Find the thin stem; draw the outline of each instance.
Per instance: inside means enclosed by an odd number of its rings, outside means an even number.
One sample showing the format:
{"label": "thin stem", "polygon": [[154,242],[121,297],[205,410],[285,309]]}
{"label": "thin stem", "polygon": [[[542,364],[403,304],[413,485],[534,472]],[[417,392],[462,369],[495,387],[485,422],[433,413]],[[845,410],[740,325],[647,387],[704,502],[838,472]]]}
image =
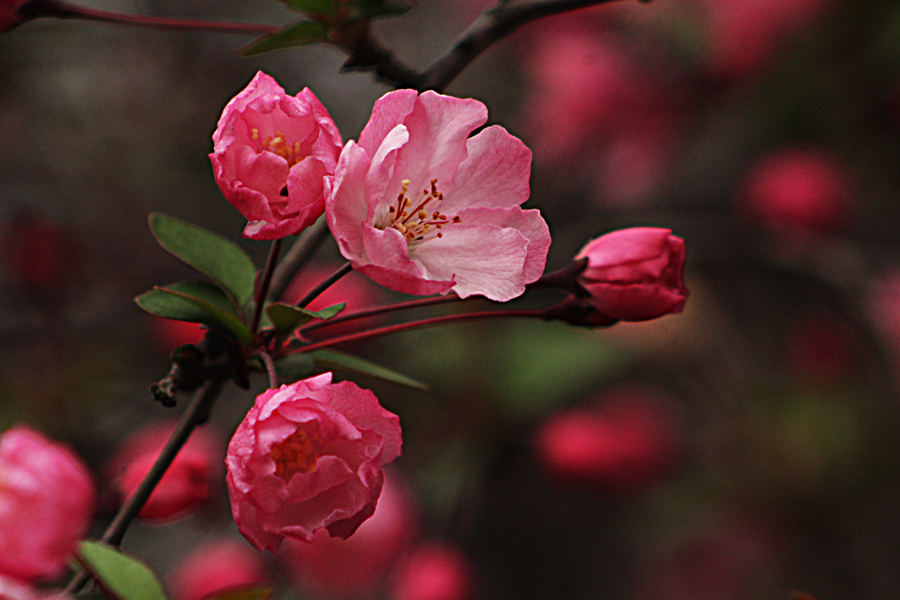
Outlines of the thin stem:
{"label": "thin stem", "polygon": [[288,354],[309,352],[341,344],[397,333],[455,322],[488,318],[504,317],[535,318],[543,318],[545,314],[545,309],[521,309],[513,310],[487,311],[447,315],[373,329],[340,336],[304,346]]}
{"label": "thin stem", "polygon": [[[175,429],[154,463],[133,494],[127,499],[102,535],[100,540],[115,547],[119,546],[128,527],[141,510],[153,491],[188,439],[195,427],[203,423],[208,419],[209,413],[223,386],[222,379],[211,379],[195,395],[181,417]],[[70,582],[66,589],[69,594],[76,594],[90,577],[82,570]]]}
{"label": "thin stem", "polygon": [[374,307],[340,315],[331,319],[321,321],[317,321],[301,328],[298,332],[302,335],[307,332],[312,331],[328,326],[368,317],[384,314],[401,310],[428,306],[453,302],[460,302],[470,299],[475,299],[474,297],[462,299],[455,295],[450,295],[446,296],[437,296],[393,304],[391,305]]}
{"label": "thin stem", "polygon": [[229,33],[249,34],[253,35],[274,33],[280,29],[276,26],[241,22],[229,22],[135,15],[130,15],[88,8],[61,2],[52,2],[52,10],[48,10],[46,14],[66,18],[79,18],[98,21],[169,29],[196,30]]}
{"label": "thin stem", "polygon": [[257,354],[263,362],[266,368],[269,381],[269,388],[277,388],[277,375],[276,368],[272,359],[268,352],[262,351]]}
{"label": "thin stem", "polygon": [[352,264],[348,262],[339,268],[331,275],[325,279],[305,295],[301,299],[296,305],[304,309],[308,305],[327,289],[341,278],[352,270]]}
{"label": "thin stem", "polygon": [[250,330],[253,334],[257,333],[269,287],[274,273],[283,239],[277,239],[272,244],[265,268],[263,272],[261,281],[255,295],[255,306],[250,326]]}
{"label": "thin stem", "polygon": [[451,50],[421,74],[418,89],[442,91],[486,48],[508,35],[520,27],[537,19],[578,9],[612,2],[617,0],[540,0],[530,3],[511,6],[505,3],[485,12],[479,20],[475,22]]}
{"label": "thin stem", "polygon": [[293,245],[286,255],[274,274],[269,290],[269,299],[276,300],[281,298],[296,275],[312,257],[315,252],[328,236],[329,232],[325,219],[321,218],[305,230],[300,238]]}

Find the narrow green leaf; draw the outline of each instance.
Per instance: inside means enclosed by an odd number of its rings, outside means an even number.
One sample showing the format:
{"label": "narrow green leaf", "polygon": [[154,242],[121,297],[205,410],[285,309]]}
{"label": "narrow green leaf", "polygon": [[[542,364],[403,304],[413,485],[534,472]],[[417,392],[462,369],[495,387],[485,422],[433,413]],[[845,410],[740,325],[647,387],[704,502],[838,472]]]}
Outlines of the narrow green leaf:
{"label": "narrow green leaf", "polygon": [[346,303],[341,303],[339,304],[330,306],[317,312],[309,311],[315,318],[323,320],[327,320],[332,318],[341,312],[346,307]]}
{"label": "narrow green leaf", "polygon": [[78,559],[91,576],[100,581],[104,589],[118,600],[167,600],[167,595],[159,578],[150,568],[141,562],[103,543],[88,541],[81,541],[78,546]]}
{"label": "narrow green leaf", "polygon": [[286,0],[287,6],[292,10],[309,14],[320,15],[331,15],[335,10],[335,3],[331,0]]}
{"label": "narrow green leaf", "polygon": [[161,287],[170,290],[201,299],[219,308],[223,311],[236,317],[240,318],[226,293],[218,285],[205,282],[180,282]]}
{"label": "narrow green leaf", "polygon": [[327,28],[324,24],[313,21],[305,20],[286,27],[275,33],[266,35],[243,47],[239,53],[244,56],[251,56],[285,48],[296,47],[317,43],[328,42]]}
{"label": "narrow green leaf", "polygon": [[239,310],[252,298],[257,269],[248,255],[239,246],[219,235],[199,227],[163,214],[152,213],[149,219],[151,228],[160,245],[174,256],[217,282],[229,293],[233,295]]}
{"label": "narrow green leaf", "polygon": [[428,386],[414,379],[396,372],[388,368],[355,356],[331,350],[318,350],[309,354],[318,366],[343,370],[370,376],[420,390],[428,391]]}
{"label": "narrow green leaf", "polygon": [[280,380],[287,382],[293,382],[308,377],[314,373],[316,369],[316,365],[309,354],[289,354],[275,361],[276,374]]}
{"label": "narrow green leaf", "polygon": [[286,334],[290,334],[298,327],[306,323],[316,317],[316,313],[292,305],[281,303],[272,303],[266,307],[265,311],[271,324],[279,333]]}
{"label": "narrow green leaf", "polygon": [[235,316],[208,300],[184,292],[185,284],[177,284],[167,288],[159,287],[135,298],[135,302],[144,310],[155,315],[171,319],[205,324],[235,339],[244,346],[248,346],[252,337],[249,328]]}

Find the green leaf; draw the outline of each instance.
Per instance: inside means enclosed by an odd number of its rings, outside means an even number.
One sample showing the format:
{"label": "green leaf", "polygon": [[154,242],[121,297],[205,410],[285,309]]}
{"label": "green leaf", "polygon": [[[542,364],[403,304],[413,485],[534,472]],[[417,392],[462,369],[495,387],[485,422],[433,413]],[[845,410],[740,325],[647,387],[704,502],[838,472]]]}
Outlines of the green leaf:
{"label": "green leaf", "polygon": [[143,309],[151,314],[171,319],[205,324],[235,339],[244,346],[249,346],[252,336],[249,328],[232,313],[222,308],[218,303],[198,294],[208,292],[202,288],[204,284],[192,283],[181,283],[166,287],[158,287],[135,298],[135,302]]}
{"label": "green leaf", "polygon": [[317,312],[309,311],[315,318],[323,320],[327,320],[332,318],[341,312],[346,307],[346,303],[341,303],[339,304],[333,305]]}
{"label": "green leaf", "polygon": [[159,578],[150,568],[141,562],[103,543],[88,541],[81,541],[78,546],[78,560],[91,575],[100,582],[103,588],[117,600],[167,600],[167,595]]}
{"label": "green leaf", "polygon": [[331,0],[286,0],[287,6],[292,10],[299,12],[316,15],[331,15],[335,10],[335,3]]}
{"label": "green leaf", "polygon": [[285,48],[296,47],[317,43],[328,42],[327,28],[324,24],[314,21],[304,20],[288,26],[273,34],[266,35],[243,47],[239,53],[244,56],[251,56]]}
{"label": "green leaf", "polygon": [[388,368],[355,356],[331,350],[318,350],[309,354],[318,366],[343,370],[361,374],[406,386],[411,388],[425,391],[429,389],[426,385],[414,379],[396,372]]}
{"label": "green leaf", "polygon": [[310,376],[315,372],[316,366],[311,356],[307,354],[298,353],[287,355],[275,361],[276,374],[280,380],[287,382],[293,382]]}
{"label": "green leaf", "polygon": [[265,312],[269,322],[277,331],[282,340],[298,328],[313,319],[325,320],[333,317],[343,310],[345,304],[343,303],[329,307],[318,312],[311,311],[297,306],[281,303],[272,303],[266,307]]}
{"label": "green leaf", "polygon": [[213,595],[204,596],[204,600],[267,600],[274,595],[274,589],[269,587],[255,587],[243,589],[232,589],[212,594]]}
{"label": "green leaf", "polygon": [[242,308],[252,297],[257,269],[248,255],[239,246],[219,235],[189,223],[158,213],[152,213],[149,219],[151,228],[160,245],[174,256],[217,282],[229,293],[233,295],[238,309]]}

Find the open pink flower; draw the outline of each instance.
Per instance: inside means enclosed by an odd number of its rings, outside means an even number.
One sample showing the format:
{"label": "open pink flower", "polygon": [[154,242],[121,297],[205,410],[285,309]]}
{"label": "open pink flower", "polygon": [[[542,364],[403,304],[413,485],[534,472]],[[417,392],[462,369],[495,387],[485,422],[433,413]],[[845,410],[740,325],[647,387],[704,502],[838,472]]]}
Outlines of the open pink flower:
{"label": "open pink flower", "polygon": [[276,551],[285,537],[311,542],[317,530],[324,528],[333,536],[348,538],[373,512],[383,484],[382,467],[401,455],[401,435],[398,417],[381,407],[373,393],[350,382],[331,383],[330,372],[262,393],[236,431],[229,445],[226,460],[228,471],[227,481],[234,517],[240,531],[256,548]]}
{"label": "open pink flower", "polygon": [[[186,516],[198,509],[212,498],[221,475],[221,442],[209,428],[200,428],[195,431],[181,450],[139,513],[140,518],[155,521],[167,521]],[[124,499],[132,495],[151,468],[174,430],[174,421],[149,426],[135,433],[119,449],[110,469],[115,486]]]}
{"label": "open pink flower", "polygon": [[459,296],[482,295],[502,302],[522,294],[525,285],[541,277],[550,241],[549,231],[538,211],[519,208],[529,195],[530,149],[499,126],[488,127],[470,139],[469,135],[487,121],[487,108],[476,100],[455,98],[428,92],[418,95],[413,89],[390,92],[378,100],[358,143],[349,142],[341,154],[333,179],[327,177],[326,217],[342,254],[360,271],[392,290],[421,295],[455,291]]}
{"label": "open pink flower", "polygon": [[0,435],[0,574],[28,581],[40,578],[52,578],[62,573],[79,538],[85,534],[94,508],[95,488],[91,475],[78,457],[67,447],[51,441],[32,429],[19,425]]}
{"label": "open pink flower", "polygon": [[213,137],[215,151],[210,155],[217,183],[228,201],[250,221],[244,229],[244,237],[263,240],[277,239],[300,232],[320,217],[324,210],[323,177],[333,174],[342,143],[340,135],[326,110],[309,89],[305,88],[294,97],[290,96],[268,75],[259,72],[245,89],[226,105]]}
{"label": "open pink flower", "polygon": [[603,315],[623,321],[643,321],[682,311],[688,292],[683,283],[682,274],[685,257],[685,246],[683,240],[673,235],[669,229],[642,227],[611,232],[592,240],[576,255],[576,260],[588,258],[588,266],[578,279],[590,294],[588,302]]}

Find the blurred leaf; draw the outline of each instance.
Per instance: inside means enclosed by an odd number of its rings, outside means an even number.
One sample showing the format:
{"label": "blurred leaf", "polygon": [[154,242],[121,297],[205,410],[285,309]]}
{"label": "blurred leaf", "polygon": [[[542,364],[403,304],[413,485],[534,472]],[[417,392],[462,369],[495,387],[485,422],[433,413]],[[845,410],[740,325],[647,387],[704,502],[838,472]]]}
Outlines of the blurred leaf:
{"label": "blurred leaf", "polygon": [[215,286],[204,287],[205,284],[187,282],[165,287],[159,287],[135,298],[135,302],[144,310],[154,315],[176,320],[207,324],[210,327],[235,339],[244,346],[249,346],[252,336],[247,326],[230,312],[221,306],[221,299],[215,300],[209,289]]}
{"label": "blurred leaf", "polygon": [[103,543],[88,541],[81,541],[78,546],[78,558],[86,570],[101,583],[102,588],[118,600],[167,600],[167,595],[159,578],[150,568],[141,562]]}
{"label": "blurred leaf", "polygon": [[408,13],[413,6],[401,0],[357,0],[356,4],[361,10],[364,16],[373,17],[387,17],[398,16]]}
{"label": "blurred leaf", "polygon": [[239,310],[252,298],[257,269],[248,255],[239,246],[219,235],[183,221],[158,213],[152,213],[149,219],[151,228],[161,246],[174,256],[217,282],[234,297]]}
{"label": "blurred leaf", "polygon": [[258,39],[245,46],[239,51],[242,56],[251,56],[281,49],[319,43],[328,42],[327,27],[322,23],[306,20],[291,25],[273,34],[269,34]]}
{"label": "blurred leaf", "polygon": [[334,0],[286,0],[287,6],[292,10],[305,13],[317,15],[328,15],[334,12],[336,7]]}
{"label": "blurred leaf", "polygon": [[355,356],[335,351],[325,350],[319,350],[309,354],[314,360],[317,365],[329,368],[334,368],[361,374],[406,386],[411,388],[425,391],[429,389],[426,385],[409,377],[396,372],[388,368]]}
{"label": "blurred leaf", "polygon": [[269,587],[255,587],[244,589],[232,589],[204,596],[204,600],[267,600],[274,595],[274,589]]}
{"label": "blurred leaf", "polygon": [[276,372],[279,379],[288,382],[293,382],[308,377],[314,373],[316,369],[315,363],[309,354],[297,353],[299,354],[289,354],[275,361]]}

